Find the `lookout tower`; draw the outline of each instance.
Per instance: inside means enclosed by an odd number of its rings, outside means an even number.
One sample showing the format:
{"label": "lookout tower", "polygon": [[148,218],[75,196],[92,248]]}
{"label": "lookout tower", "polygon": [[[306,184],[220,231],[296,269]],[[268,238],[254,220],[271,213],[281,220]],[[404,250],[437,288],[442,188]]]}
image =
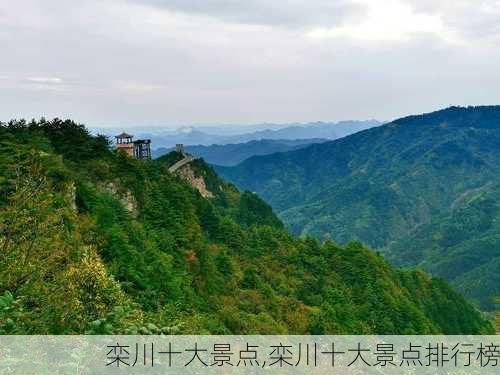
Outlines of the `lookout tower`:
{"label": "lookout tower", "polygon": [[175,147],[176,152],[182,154],[183,156],[185,152],[184,151],[184,145],[182,144],[176,144],[176,149]]}
{"label": "lookout tower", "polygon": [[132,157],[134,156],[134,150],[133,135],[128,134],[124,132],[114,137],[116,140],[116,146],[119,151],[123,151],[124,152],[128,155]]}
{"label": "lookout tower", "polygon": [[133,141],[133,135],[128,134],[124,132],[116,136],[116,148],[120,151],[124,152],[131,157],[141,160],[147,159],[151,159],[151,151],[150,147],[151,143],[151,140],[145,139]]}
{"label": "lookout tower", "polygon": [[142,160],[147,159],[147,160],[151,159],[151,152],[150,148],[151,140],[147,139],[143,139],[145,140],[140,140],[134,141],[134,155],[136,159],[138,159]]}

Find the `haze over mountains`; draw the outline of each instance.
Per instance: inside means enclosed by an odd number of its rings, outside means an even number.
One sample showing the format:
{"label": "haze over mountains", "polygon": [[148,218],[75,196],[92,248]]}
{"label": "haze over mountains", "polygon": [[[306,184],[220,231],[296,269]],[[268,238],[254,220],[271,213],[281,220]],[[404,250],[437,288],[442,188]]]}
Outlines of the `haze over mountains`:
{"label": "haze over mountains", "polygon": [[[132,128],[126,130],[137,138],[152,138],[153,148],[169,148],[178,143],[189,145],[235,144],[248,142],[254,140],[272,139],[289,140],[321,138],[326,139],[336,139],[362,130],[381,125],[381,122],[374,120],[367,120],[363,121],[343,121],[335,123],[325,122],[318,122],[303,124],[268,124],[197,127],[184,127],[174,130],[159,128]],[[106,135],[112,137],[125,129],[117,128],[94,128],[92,132]]]}
{"label": "haze over mountains", "polygon": [[[270,139],[254,140],[243,143],[205,146],[201,145],[188,146],[184,147],[186,152],[196,157],[200,157],[210,164],[229,166],[235,165],[254,155],[266,155],[278,152],[284,152],[303,148],[313,143],[321,143],[327,141],[326,139],[319,139],[313,138],[311,139],[299,139],[295,140],[277,139]],[[174,150],[176,148],[160,148],[153,151],[153,158],[157,158]]]}
{"label": "haze over mountains", "polygon": [[342,244],[354,239],[359,239],[382,251],[397,265],[417,265],[451,281],[470,298],[476,301],[485,309],[493,309],[491,297],[500,293],[500,205],[498,201],[500,181],[500,106],[495,106],[462,108],[454,107],[423,115],[402,118],[380,127],[372,128],[338,140],[309,146],[300,150],[264,156],[255,156],[234,167],[217,167],[218,172],[241,188],[256,192],[273,206],[293,233],[323,238],[326,234]]}

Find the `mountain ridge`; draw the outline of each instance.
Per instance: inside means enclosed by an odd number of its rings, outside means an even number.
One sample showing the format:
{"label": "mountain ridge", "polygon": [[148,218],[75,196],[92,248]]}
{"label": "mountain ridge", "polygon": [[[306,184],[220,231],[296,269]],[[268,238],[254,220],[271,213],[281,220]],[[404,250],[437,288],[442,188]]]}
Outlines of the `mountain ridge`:
{"label": "mountain ridge", "polygon": [[[168,148],[175,146],[175,144],[180,143],[187,145],[198,145],[209,146],[215,144],[231,144],[248,142],[253,140],[272,139],[282,139],[289,140],[319,138],[326,138],[330,139],[339,138],[367,128],[381,125],[381,122],[374,120],[364,120],[354,121],[326,122],[321,122],[298,124],[286,124],[276,125],[268,124],[268,129],[256,126],[256,130],[252,130],[252,126],[243,127],[240,131],[236,125],[231,131],[221,128],[185,127],[175,130],[150,129],[146,132],[143,128],[129,129],[130,132],[140,138],[151,138],[154,146],[157,148],[163,147]],[[101,128],[94,131],[98,134],[104,134],[112,137],[124,129]]]}
{"label": "mountain ridge", "polygon": [[[425,114],[397,119],[385,125],[360,132],[341,139],[310,146],[299,150],[268,156],[253,157],[234,167],[216,167],[218,173],[241,188],[256,192],[272,205],[280,217],[295,234],[312,235],[322,239],[325,234],[342,243],[358,239],[390,255],[393,243],[409,235],[414,229],[435,217],[450,211],[453,205],[465,195],[498,180],[500,175],[500,106],[481,106],[477,107],[453,107]],[[491,297],[480,296],[476,293],[473,299],[480,300],[484,308],[492,309]],[[498,286],[491,283],[494,274],[490,273],[482,276],[491,279],[486,284],[491,285],[485,293],[499,293]],[[425,263],[412,263],[431,270]],[[437,271],[438,277],[445,274]]]}
{"label": "mountain ridge", "polygon": [[[186,152],[194,156],[202,158],[210,164],[230,166],[235,165],[252,156],[259,155],[265,155],[279,152],[283,152],[302,148],[314,143],[321,143],[328,140],[325,139],[310,138],[312,139],[299,139],[295,140],[277,139],[269,139],[253,140],[243,143],[218,145],[214,144],[209,146],[199,145],[184,146]],[[153,158],[157,158],[174,150],[174,148],[161,148],[153,150]]]}

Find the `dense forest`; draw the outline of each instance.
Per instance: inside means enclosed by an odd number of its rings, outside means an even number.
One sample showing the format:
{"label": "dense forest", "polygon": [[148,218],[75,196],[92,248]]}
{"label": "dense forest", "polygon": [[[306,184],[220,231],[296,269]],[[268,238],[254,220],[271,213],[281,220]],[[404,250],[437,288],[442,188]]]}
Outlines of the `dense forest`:
{"label": "dense forest", "polygon": [[268,205],[252,192],[240,193],[234,186],[223,181],[200,159],[190,167],[195,175],[203,178],[212,196],[206,199],[182,177],[168,172],[168,167],[180,157],[173,153],[154,161],[139,161],[114,151],[106,137],[90,135],[83,125],[56,119],[51,121],[11,121],[0,126],[0,334],[7,334],[135,333],[194,334],[432,334],[476,334],[493,332],[492,325],[469,303],[442,280],[432,278],[423,272],[391,268],[381,256],[356,241],[341,246],[330,240],[321,242],[310,237],[296,238],[289,234]]}
{"label": "dense forest", "polygon": [[485,310],[493,311],[494,307],[493,298],[500,293],[500,106],[482,106],[478,107],[452,107],[423,115],[411,116],[337,140],[290,152],[251,158],[235,167],[217,167],[218,173],[241,188],[254,191],[270,203],[290,230],[296,235],[311,235],[320,239],[327,235],[341,244],[354,240],[359,240],[380,251],[396,266],[418,266],[434,275],[447,279],[469,298]]}

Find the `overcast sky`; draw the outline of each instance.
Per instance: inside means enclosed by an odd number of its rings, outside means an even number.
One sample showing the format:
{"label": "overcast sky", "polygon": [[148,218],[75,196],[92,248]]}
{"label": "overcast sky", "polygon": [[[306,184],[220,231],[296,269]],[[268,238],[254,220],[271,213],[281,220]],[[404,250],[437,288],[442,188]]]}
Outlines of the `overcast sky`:
{"label": "overcast sky", "polygon": [[429,111],[450,105],[500,104],[500,0],[77,0],[17,0],[0,2],[0,120],[27,117],[68,117],[93,126],[169,125],[221,123],[292,122],[373,118],[387,120],[403,115]]}

